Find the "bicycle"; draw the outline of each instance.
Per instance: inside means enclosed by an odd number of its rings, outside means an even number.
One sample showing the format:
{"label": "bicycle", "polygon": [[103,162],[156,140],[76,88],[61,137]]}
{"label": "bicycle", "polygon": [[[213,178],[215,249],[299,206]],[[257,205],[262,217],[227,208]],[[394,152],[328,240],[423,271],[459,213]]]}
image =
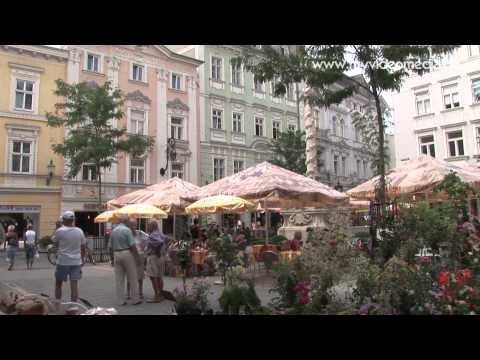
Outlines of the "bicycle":
{"label": "bicycle", "polygon": [[[58,248],[54,245],[52,244],[47,247],[47,256],[48,260],[51,264],[55,266],[57,262],[58,254]],[[85,258],[85,263],[92,263],[95,265],[96,263],[93,256],[94,256],[93,251],[90,254],[90,256],[86,255]]]}
{"label": "bicycle", "polygon": [[55,266],[57,261],[58,255],[58,248],[53,244],[49,244],[47,248],[47,256],[48,260],[51,264]]}

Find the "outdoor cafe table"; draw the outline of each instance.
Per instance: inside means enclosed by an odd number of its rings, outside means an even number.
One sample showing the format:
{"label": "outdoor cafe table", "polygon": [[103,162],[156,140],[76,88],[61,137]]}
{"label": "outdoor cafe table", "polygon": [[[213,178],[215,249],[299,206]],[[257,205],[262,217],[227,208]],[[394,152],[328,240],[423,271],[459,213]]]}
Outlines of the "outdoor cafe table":
{"label": "outdoor cafe table", "polygon": [[208,254],[208,250],[204,249],[194,249],[196,250],[191,250],[192,259],[192,263],[196,265],[203,265]]}
{"label": "outdoor cafe table", "polygon": [[294,258],[300,255],[302,253],[299,251],[283,251],[281,252],[280,253],[280,260],[286,262],[290,261]]}

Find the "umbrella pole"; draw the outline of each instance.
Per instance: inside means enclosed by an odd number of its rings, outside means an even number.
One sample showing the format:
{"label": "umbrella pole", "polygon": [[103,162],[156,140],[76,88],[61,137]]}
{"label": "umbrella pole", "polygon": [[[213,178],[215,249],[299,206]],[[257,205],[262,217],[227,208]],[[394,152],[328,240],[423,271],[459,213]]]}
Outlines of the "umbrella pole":
{"label": "umbrella pole", "polygon": [[174,210],[173,215],[173,236],[175,242],[176,240],[176,214]]}
{"label": "umbrella pole", "polygon": [[266,244],[268,244],[269,238],[269,213],[268,209],[266,205],[266,200],[264,201],[265,213],[265,219],[266,237]]}

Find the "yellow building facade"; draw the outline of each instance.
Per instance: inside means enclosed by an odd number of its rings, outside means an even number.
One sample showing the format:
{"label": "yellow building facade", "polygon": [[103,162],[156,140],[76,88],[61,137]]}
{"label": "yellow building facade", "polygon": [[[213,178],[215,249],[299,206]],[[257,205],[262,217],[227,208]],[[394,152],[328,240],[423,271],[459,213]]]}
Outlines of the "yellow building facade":
{"label": "yellow building facade", "polygon": [[68,51],[37,45],[1,45],[0,50],[0,225],[6,226],[12,224],[16,225],[18,234],[22,237],[28,223],[32,223],[39,238],[52,234],[61,211],[62,181],[64,165],[63,158],[54,154],[50,144],[62,142],[64,132],[62,128],[47,127],[46,112],[55,112],[55,104],[62,99],[53,94],[56,87],[55,80],[60,79],[65,80],[68,60]]}

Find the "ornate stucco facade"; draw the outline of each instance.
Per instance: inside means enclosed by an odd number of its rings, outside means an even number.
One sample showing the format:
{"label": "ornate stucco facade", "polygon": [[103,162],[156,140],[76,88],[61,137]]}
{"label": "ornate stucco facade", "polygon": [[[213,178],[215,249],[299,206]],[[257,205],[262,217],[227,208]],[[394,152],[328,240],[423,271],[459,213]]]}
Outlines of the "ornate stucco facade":
{"label": "ornate stucco facade", "polygon": [[298,128],[298,118],[296,94],[293,90],[283,97],[274,97],[271,83],[259,84],[255,85],[253,75],[242,68],[238,70],[231,65],[231,59],[242,54],[243,47],[236,45],[173,45],[169,47],[179,53],[194,57],[204,62],[198,69],[200,84],[200,176],[198,185],[204,185],[271,158],[269,144],[277,131],[284,131],[289,128]]}
{"label": "ornate stucco facade", "polygon": [[[125,101],[123,111],[125,115],[115,126],[127,128],[128,132],[152,136],[156,139],[153,151],[138,159],[132,159],[125,155],[119,154],[116,164],[102,174],[104,184],[102,197],[105,202],[123,194],[158,182],[172,176],[178,176],[192,183],[198,183],[200,170],[198,157],[200,145],[199,130],[199,83],[196,69],[202,62],[193,58],[175,53],[161,45],[69,45],[68,82],[73,83],[84,81],[94,81],[100,85],[109,80],[115,88],[120,88],[125,96]],[[95,177],[87,163],[76,179],[64,179],[62,209],[74,211],[80,215],[97,211],[98,188]],[[166,156],[167,140],[170,136],[176,139],[176,161],[169,163],[168,170],[164,177],[160,176],[160,169],[166,167]]]}
{"label": "ornate stucco facade", "polygon": [[0,220],[4,225],[16,223],[18,232],[21,237],[28,222],[32,224],[39,238],[51,234],[60,213],[61,193],[61,181],[63,169],[63,159],[52,152],[50,144],[54,142],[62,142],[63,130],[56,128],[47,127],[46,113],[55,111],[54,105],[59,99],[54,93],[56,79],[65,79],[68,57],[67,51],[44,46],[30,45],[2,45],[0,50]]}

